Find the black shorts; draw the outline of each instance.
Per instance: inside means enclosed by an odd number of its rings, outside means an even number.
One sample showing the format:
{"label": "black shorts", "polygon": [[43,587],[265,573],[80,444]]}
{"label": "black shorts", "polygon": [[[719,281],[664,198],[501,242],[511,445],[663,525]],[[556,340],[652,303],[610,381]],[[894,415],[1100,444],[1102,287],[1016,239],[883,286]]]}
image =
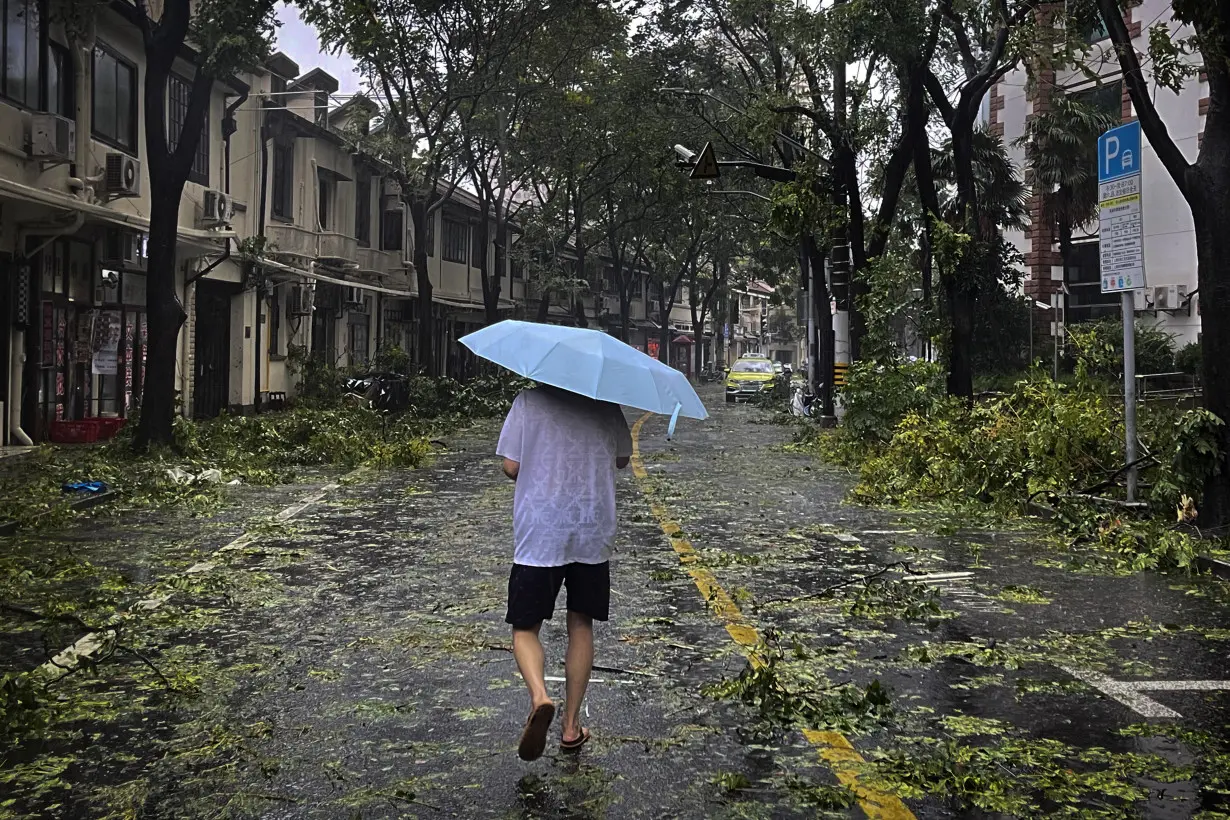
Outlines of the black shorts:
{"label": "black shorts", "polygon": [[556,599],[563,584],[567,589],[566,607],[568,611],[583,614],[600,621],[606,621],[609,616],[610,586],[609,561],[598,564],[573,563],[556,567],[542,567],[514,564],[509,576],[507,622],[515,628],[531,628],[543,620],[551,620]]}

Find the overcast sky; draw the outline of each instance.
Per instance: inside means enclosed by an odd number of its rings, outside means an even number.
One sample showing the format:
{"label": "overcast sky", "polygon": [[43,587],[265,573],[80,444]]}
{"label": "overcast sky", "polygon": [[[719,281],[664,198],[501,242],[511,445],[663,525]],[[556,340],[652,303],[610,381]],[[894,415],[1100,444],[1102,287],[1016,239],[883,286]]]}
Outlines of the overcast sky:
{"label": "overcast sky", "polygon": [[353,94],[359,90],[359,78],[354,69],[354,62],[344,53],[335,55],[322,52],[318,37],[314,29],[302,21],[297,9],[280,3],[277,14],[281,24],[277,34],[277,50],[283,51],[299,64],[301,71],[305,73],[316,67],[322,68],[340,82],[339,95]]}

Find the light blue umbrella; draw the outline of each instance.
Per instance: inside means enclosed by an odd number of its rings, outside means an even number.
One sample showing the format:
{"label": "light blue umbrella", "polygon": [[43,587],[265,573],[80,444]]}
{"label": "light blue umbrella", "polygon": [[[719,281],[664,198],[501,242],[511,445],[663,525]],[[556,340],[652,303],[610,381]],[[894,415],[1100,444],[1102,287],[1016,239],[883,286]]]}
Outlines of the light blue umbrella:
{"label": "light blue umbrella", "polygon": [[477,355],[527,378],[596,399],[672,416],[668,436],[673,434],[678,416],[704,420],[709,415],[686,377],[680,372],[601,331],[511,320],[505,320],[462,337],[459,341]]}

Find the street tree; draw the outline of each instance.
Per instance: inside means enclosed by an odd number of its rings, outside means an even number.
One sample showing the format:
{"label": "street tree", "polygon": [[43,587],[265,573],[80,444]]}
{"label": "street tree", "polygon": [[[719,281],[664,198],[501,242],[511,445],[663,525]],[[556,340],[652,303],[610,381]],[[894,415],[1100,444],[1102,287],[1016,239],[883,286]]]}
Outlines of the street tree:
{"label": "street tree", "polygon": [[[176,291],[176,265],[180,203],[203,132],[214,85],[231,77],[237,71],[256,66],[267,54],[275,27],[274,0],[167,0],[155,6],[146,0],[135,0],[146,62],[143,86],[146,164],[150,181],[151,205],[147,258],[147,297],[148,341],[140,418],[133,444],[138,449],[174,443],[173,424],[176,411],[176,340],[187,315]],[[170,133],[167,113],[168,85],[174,63],[186,54],[194,65],[186,111],[178,133]]]}
{"label": "street tree", "polygon": [[[1230,419],[1230,4],[1222,0],[1173,0],[1170,21],[1160,20],[1149,30],[1149,76],[1145,72],[1124,19],[1124,8],[1131,5],[1114,0],[1095,0],[1112,41],[1136,115],[1152,149],[1191,209],[1195,230],[1200,305],[1204,403],[1207,409],[1224,422]],[[1176,92],[1202,67],[1207,75],[1209,101],[1202,140],[1194,163],[1175,142],[1160,112],[1152,84]],[[1220,530],[1230,524],[1230,426],[1219,427],[1220,451],[1218,469],[1207,479],[1200,516],[1202,526]]]}
{"label": "street tree", "polygon": [[[941,79],[947,67],[932,60],[921,75],[933,108],[940,113],[950,135],[952,161],[951,178],[955,192],[939,237],[940,183],[934,179],[931,151],[914,150],[915,177],[920,181],[920,196],[933,232],[931,244],[940,263],[940,280],[947,326],[948,394],[968,399],[973,396],[973,356],[977,306],[980,290],[999,278],[1001,264],[999,227],[995,215],[982,207],[977,169],[980,146],[986,147],[978,123],[982,102],[993,85],[1021,62],[1031,44],[1027,33],[1037,31],[1035,16],[1038,0],[976,0],[958,5],[951,0],[940,0],[938,10],[944,22],[944,42],[959,64],[957,87],[950,100],[949,86]],[[927,187],[921,180],[932,177],[934,183]],[[1035,46],[1043,49],[1054,44],[1044,43]]]}
{"label": "street tree", "polygon": [[441,358],[435,349],[436,336],[433,318],[433,289],[428,268],[429,225],[468,173],[462,117],[474,113],[473,102],[493,92],[524,40],[551,23],[558,8],[527,0],[459,0],[453,3],[425,3],[409,0],[373,4],[360,0],[303,0],[304,19],[315,26],[327,48],[349,53],[370,85],[370,94],[383,111],[382,121],[364,147],[390,164],[401,183],[409,209],[414,238],[413,260],[419,305],[417,357],[429,373],[438,373]]}

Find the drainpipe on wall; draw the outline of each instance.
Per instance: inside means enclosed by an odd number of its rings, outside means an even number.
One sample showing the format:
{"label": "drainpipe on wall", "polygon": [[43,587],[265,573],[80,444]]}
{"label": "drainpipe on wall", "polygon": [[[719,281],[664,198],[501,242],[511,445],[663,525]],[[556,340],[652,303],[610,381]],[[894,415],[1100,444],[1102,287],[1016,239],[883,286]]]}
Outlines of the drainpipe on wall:
{"label": "drainpipe on wall", "polygon": [[86,31],[80,40],[75,43],[77,53],[75,70],[76,84],[76,141],[74,162],[67,185],[75,195],[87,202],[94,202],[94,185],[101,181],[102,174],[92,175],[90,150],[92,127],[93,53],[95,42],[95,29],[92,19]]}
{"label": "drainpipe on wall", "polygon": [[[268,190],[268,143],[270,136],[267,126],[263,123],[262,110],[258,108],[257,114],[259,125],[258,137],[261,146],[260,151],[261,162],[260,175],[260,194],[257,235],[264,237],[266,229],[266,217]],[[256,309],[253,358],[254,364],[254,406],[256,415],[261,412],[260,400],[261,388],[261,361],[263,354],[261,346],[261,335],[262,295],[260,287],[255,289]]]}
{"label": "drainpipe on wall", "polygon": [[231,195],[231,138],[238,129],[235,119],[235,114],[238,109],[249,97],[249,93],[245,90],[232,105],[228,106],[225,110],[222,126],[222,130],[224,141],[224,192]]}

